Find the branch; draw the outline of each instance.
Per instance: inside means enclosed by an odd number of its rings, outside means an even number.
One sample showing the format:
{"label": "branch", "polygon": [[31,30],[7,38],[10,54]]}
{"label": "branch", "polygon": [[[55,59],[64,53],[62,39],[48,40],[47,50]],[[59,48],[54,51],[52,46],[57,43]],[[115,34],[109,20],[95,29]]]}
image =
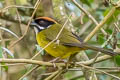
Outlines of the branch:
{"label": "branch", "polygon": [[[72,0],[73,3],[82,11],[95,23],[97,26],[99,24],[93,16],[86,10],[80,5],[75,1],[77,0]],[[102,28],[100,29],[103,34],[106,35],[108,34],[103,30],[105,29]]]}
{"label": "branch", "polygon": [[[8,21],[15,22],[15,23],[20,21],[17,19],[17,15],[12,15],[8,13],[8,14],[3,13],[5,12],[0,11],[0,19],[7,20]],[[30,19],[30,17],[26,16],[20,16],[21,18],[21,23],[27,25],[27,24]]]}
{"label": "branch", "polygon": [[[33,64],[43,66],[54,66],[53,63],[41,61],[34,60],[28,59],[2,59],[4,58],[0,59],[0,63],[22,63]],[[63,63],[56,63],[55,62],[56,66],[61,66],[61,67],[66,65]]]}
{"label": "branch", "polygon": [[84,41],[86,42],[91,39],[100,28],[103,27],[103,26],[106,22],[113,14],[116,10],[116,7],[113,7],[109,12],[104,18],[93,30],[85,39]]}
{"label": "branch", "polygon": [[[96,63],[106,60],[111,58],[113,56],[105,55],[104,56],[98,57],[95,62]],[[76,62],[76,64],[79,64],[90,65],[93,63],[94,59],[91,59],[91,60],[80,62]]]}
{"label": "branch", "polygon": [[[34,64],[42,66],[54,66],[54,64],[53,63],[41,61],[28,59],[0,59],[0,63],[21,63]],[[111,58],[111,56],[106,55],[104,56],[98,57],[96,61],[94,62],[97,63]],[[91,59],[91,60],[80,62],[76,62],[77,65],[81,64],[88,65],[92,64],[92,63],[94,59]],[[65,65],[65,63],[55,63],[56,66],[59,66],[64,67]]]}

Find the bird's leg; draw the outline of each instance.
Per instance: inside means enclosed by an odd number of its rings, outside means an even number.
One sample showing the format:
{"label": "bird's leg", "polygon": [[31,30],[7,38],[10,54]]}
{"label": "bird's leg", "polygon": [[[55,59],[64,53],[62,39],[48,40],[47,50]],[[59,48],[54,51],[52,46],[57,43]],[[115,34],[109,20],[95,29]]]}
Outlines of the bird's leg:
{"label": "bird's leg", "polygon": [[54,59],[49,61],[50,62],[52,63],[55,68],[56,66],[55,62],[56,62],[61,58],[58,57]]}
{"label": "bird's leg", "polygon": [[69,56],[66,63],[66,69],[68,69],[70,67],[69,64],[72,64],[72,60],[73,56]]}
{"label": "bird's leg", "polygon": [[76,54],[72,54],[74,55],[69,56],[66,63],[66,68],[67,70],[70,66],[71,67],[75,65],[75,61],[74,58]]}
{"label": "bird's leg", "polygon": [[67,59],[67,62],[65,62],[66,69],[67,71],[69,66],[70,60],[70,55]]}
{"label": "bird's leg", "polygon": [[50,62],[56,62],[61,58],[59,57],[58,57],[54,59],[49,61]]}

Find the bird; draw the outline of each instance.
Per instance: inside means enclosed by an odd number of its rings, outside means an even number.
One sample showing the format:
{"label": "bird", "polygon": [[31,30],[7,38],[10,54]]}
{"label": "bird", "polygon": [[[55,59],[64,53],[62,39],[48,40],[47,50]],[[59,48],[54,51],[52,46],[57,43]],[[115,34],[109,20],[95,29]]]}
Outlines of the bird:
{"label": "bird", "polygon": [[[88,50],[88,49],[104,53],[108,55],[113,56],[117,55],[119,53],[115,52],[111,51],[111,50],[98,47],[91,45],[85,42],[77,35],[66,28],[66,25],[63,29],[60,34],[59,33],[62,28],[63,26],[55,20],[49,17],[40,17],[33,19],[33,20],[30,25],[30,26],[34,28],[36,36],[36,39],[39,46],[43,48],[47,45],[48,45],[45,49],[46,52],[50,55],[54,57],[64,59],[70,57],[70,56],[75,54],[83,50]],[[49,46],[48,44],[52,41],[53,41]],[[57,35],[58,37],[56,40]],[[59,37],[58,35],[59,34]]]}

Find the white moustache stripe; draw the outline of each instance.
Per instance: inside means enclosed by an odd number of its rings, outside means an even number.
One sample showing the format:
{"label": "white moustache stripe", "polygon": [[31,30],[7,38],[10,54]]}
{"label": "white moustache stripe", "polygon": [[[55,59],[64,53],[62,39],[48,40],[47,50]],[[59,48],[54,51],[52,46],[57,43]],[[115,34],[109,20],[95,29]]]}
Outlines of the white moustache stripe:
{"label": "white moustache stripe", "polygon": [[38,28],[42,30],[46,28],[39,26],[40,27]]}

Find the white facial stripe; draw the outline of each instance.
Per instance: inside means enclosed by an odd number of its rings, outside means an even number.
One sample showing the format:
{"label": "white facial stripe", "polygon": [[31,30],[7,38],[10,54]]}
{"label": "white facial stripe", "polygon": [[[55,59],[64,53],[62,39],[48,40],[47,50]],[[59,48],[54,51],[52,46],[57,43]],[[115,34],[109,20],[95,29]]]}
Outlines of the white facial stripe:
{"label": "white facial stripe", "polygon": [[39,26],[40,27],[38,28],[42,30],[46,28]]}
{"label": "white facial stripe", "polygon": [[[35,26],[34,29],[36,34],[36,36],[39,31]],[[38,26],[40,30],[46,29],[45,28],[45,27]],[[50,24],[47,28],[51,27],[51,26]]]}
{"label": "white facial stripe", "polygon": [[35,25],[41,30],[45,29],[45,28],[37,24]]}

